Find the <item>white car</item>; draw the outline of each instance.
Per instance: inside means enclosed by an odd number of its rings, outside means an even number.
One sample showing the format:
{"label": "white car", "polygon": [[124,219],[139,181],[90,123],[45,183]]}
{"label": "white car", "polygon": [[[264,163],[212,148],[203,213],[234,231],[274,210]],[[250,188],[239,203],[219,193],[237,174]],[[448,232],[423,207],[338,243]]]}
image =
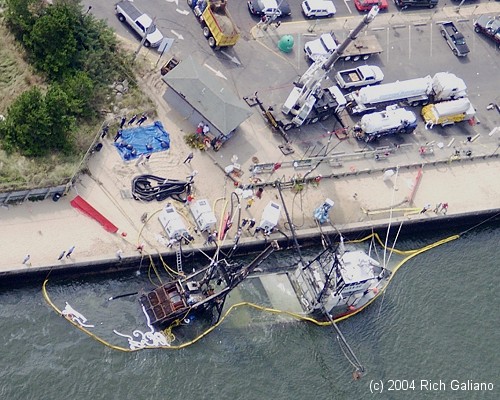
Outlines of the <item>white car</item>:
{"label": "white car", "polygon": [[305,43],[304,50],[308,58],[313,62],[320,58],[327,57],[333,53],[338,46],[336,39],[333,33],[324,33],[319,38]]}
{"label": "white car", "polygon": [[336,9],[333,1],[329,0],[306,0],[302,2],[302,11],[305,16],[306,17],[311,19],[321,17],[326,17],[330,18],[336,13]]}

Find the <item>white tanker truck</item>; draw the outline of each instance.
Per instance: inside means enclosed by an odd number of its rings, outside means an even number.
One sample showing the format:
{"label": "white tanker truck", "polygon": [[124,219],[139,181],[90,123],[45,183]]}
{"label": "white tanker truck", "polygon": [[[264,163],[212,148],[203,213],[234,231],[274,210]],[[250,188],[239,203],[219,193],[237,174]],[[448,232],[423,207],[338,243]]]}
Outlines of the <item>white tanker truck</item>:
{"label": "white tanker truck", "polygon": [[444,126],[463,121],[468,121],[473,119],[476,112],[474,108],[471,104],[468,98],[460,98],[462,99],[453,100],[435,104],[430,104],[423,107],[421,113],[423,118],[426,123],[426,128],[431,129],[435,125],[439,125]]}
{"label": "white tanker truck", "polygon": [[428,76],[420,78],[366,87],[345,96],[347,103],[347,109],[352,114],[360,114],[375,110],[386,106],[395,104],[412,106],[425,105],[431,102],[438,102],[465,97],[467,88],[463,80],[451,73],[443,72],[435,73],[434,77]]}
{"label": "white tanker truck", "polygon": [[397,106],[388,106],[385,111],[367,114],[362,117],[360,123],[354,126],[354,135],[357,139],[369,142],[373,141],[383,136],[392,134],[411,133],[415,130],[417,123],[416,115],[413,112]]}

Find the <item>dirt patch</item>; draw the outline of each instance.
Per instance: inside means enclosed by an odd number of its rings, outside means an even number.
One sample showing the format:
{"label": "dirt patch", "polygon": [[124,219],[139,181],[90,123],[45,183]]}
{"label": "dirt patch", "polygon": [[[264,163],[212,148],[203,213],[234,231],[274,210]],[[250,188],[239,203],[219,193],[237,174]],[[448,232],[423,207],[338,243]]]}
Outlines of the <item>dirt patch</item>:
{"label": "dirt patch", "polygon": [[0,49],[0,114],[6,114],[8,107],[16,97],[28,89],[34,86],[39,86],[43,87],[43,80],[39,77],[35,75],[30,65],[25,60],[26,58],[23,49],[20,47],[4,25],[0,22],[0,35],[2,42]]}

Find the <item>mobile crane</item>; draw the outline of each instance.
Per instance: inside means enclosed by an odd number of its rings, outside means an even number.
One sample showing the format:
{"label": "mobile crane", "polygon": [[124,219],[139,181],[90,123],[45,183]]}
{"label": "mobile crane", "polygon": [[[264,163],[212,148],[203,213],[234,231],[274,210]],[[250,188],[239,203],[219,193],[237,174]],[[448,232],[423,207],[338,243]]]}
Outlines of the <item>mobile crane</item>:
{"label": "mobile crane", "polygon": [[339,120],[338,114],[346,106],[345,97],[336,102],[328,101],[331,97],[338,98],[336,95],[335,86],[326,88],[322,86],[334,64],[342,55],[344,51],[366,26],[372,22],[379,10],[378,6],[374,6],[371,10],[329,57],[317,59],[301,77],[295,82],[292,90],[282,108],[283,115],[291,117],[291,127],[289,122],[284,128],[284,131],[293,127],[299,127],[305,123],[314,123],[320,120],[325,120],[324,116],[335,114]]}
{"label": "mobile crane", "polygon": [[292,90],[282,107],[282,114],[278,116],[272,106],[266,108],[256,93],[251,97],[243,97],[249,106],[258,106],[262,112],[263,117],[269,122],[271,126],[281,134],[287,143],[290,141],[286,132],[293,128],[297,128],[305,124],[310,124],[326,120],[333,115],[343,127],[345,127],[339,115],[345,109],[347,102],[341,91],[337,86],[323,87],[323,81],[328,79],[328,74],[337,60],[342,57],[343,52],[357,37],[366,26],[373,21],[379,10],[378,6],[374,6],[370,11],[348,36],[335,50],[329,57],[321,57],[315,60],[304,74],[295,82]]}

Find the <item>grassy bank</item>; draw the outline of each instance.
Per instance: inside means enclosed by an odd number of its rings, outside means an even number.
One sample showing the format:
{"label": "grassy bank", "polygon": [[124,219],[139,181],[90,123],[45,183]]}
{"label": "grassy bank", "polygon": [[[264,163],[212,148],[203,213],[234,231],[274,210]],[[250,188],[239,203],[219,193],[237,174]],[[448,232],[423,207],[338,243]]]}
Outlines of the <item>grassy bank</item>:
{"label": "grassy bank", "polygon": [[[154,107],[146,95],[135,85],[129,85],[129,92],[116,96],[110,96],[100,112],[101,118],[83,123],[79,123],[76,129],[72,134],[73,142],[73,149],[72,154],[53,153],[43,157],[27,158],[15,152],[7,154],[0,146],[0,192],[53,186],[64,184],[74,175],[84,155],[105,122],[110,124],[110,133],[114,135],[120,115],[130,115],[146,111],[150,112],[150,117],[154,116]],[[6,115],[9,105],[22,93],[35,86],[45,92],[48,86],[42,77],[37,76],[33,69],[26,61],[26,55],[22,47],[9,32],[0,19],[0,34],[2,38],[2,44],[0,48],[0,115]],[[3,2],[0,0],[0,9]]]}

